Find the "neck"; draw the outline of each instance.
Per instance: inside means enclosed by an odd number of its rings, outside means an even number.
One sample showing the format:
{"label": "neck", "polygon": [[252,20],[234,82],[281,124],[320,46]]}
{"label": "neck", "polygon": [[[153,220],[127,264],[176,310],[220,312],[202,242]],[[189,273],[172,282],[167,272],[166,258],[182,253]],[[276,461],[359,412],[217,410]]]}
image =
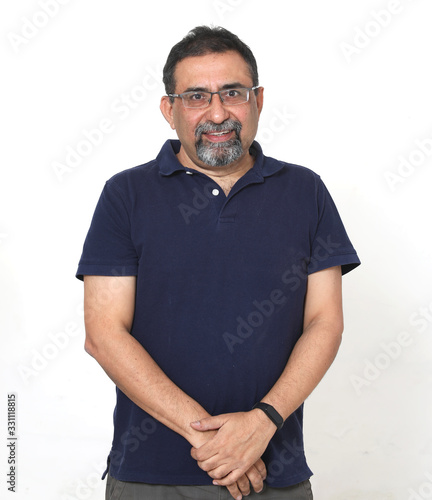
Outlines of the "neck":
{"label": "neck", "polygon": [[228,165],[221,167],[213,167],[203,164],[198,165],[191,161],[189,157],[184,152],[182,147],[177,155],[178,160],[184,167],[193,169],[205,174],[217,183],[227,195],[234,184],[248,171],[253,167],[255,159],[248,151],[244,155],[236,161]]}

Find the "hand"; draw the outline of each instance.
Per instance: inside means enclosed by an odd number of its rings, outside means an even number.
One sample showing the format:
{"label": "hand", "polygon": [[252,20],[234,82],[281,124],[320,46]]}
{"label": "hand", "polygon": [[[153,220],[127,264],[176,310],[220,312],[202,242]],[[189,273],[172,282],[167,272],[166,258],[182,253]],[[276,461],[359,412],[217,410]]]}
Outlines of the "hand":
{"label": "hand", "polygon": [[[263,482],[267,474],[266,468],[264,462],[259,458],[256,463],[242,476],[235,482],[226,486],[232,497],[236,500],[241,500],[243,496],[249,495],[251,486],[257,494],[263,490]],[[193,446],[197,449],[205,444],[217,434],[217,430],[209,430],[205,432],[196,432],[192,441]]]}
{"label": "hand", "polygon": [[263,487],[263,481],[266,477],[266,468],[262,460],[260,458],[249,470],[234,483],[226,486],[232,497],[236,500],[241,500],[243,496],[246,496],[250,494],[250,486],[258,493],[262,491]]}
{"label": "hand", "polygon": [[257,481],[256,475],[258,468],[250,470],[258,461],[267,447],[268,443],[276,430],[276,426],[269,420],[261,410],[257,409],[246,412],[224,414],[212,417],[208,417],[196,422],[191,423],[191,427],[198,431],[205,432],[217,430],[217,434],[199,448],[192,448],[191,455],[196,460],[201,469],[205,471],[214,479],[213,484],[227,486],[236,482],[246,473],[251,474],[253,478],[252,484]]}

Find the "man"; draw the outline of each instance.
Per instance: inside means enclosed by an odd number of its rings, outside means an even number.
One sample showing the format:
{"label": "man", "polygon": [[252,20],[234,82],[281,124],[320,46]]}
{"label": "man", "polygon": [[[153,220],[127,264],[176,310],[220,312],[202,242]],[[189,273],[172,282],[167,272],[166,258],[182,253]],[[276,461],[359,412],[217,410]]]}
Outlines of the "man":
{"label": "man", "polygon": [[254,139],[263,105],[263,87],[259,87],[256,63],[251,50],[233,34],[221,28],[197,27],[172,49],[163,71],[167,95],[161,99],[161,111],[180,140],[167,141],[154,161],[119,173],[107,182],[95,211],[76,276],[84,280],[85,296],[86,349],[100,364],[117,386],[113,444],[109,457],[106,499],[113,499],[240,498],[247,494],[265,499],[311,499],[310,470],[305,461],[302,432],[303,403],[322,378],[337,353],[342,333],[341,276],[361,263],[348,238],[332,200],[318,175],[307,169],[265,157]]}

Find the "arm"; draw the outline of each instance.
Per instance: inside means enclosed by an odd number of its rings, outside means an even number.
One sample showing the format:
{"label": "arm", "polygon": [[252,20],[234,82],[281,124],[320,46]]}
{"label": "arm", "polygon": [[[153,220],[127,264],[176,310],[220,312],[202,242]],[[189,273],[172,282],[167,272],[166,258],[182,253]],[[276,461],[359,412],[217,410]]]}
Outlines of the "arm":
{"label": "arm", "polygon": [[304,314],[304,330],[292,353],[285,369],[280,378],[263,400],[276,408],[284,420],[304,402],[321,380],[335,359],[342,339],[343,325],[342,296],[342,284],[340,267],[334,267],[309,275]]}
{"label": "arm", "polygon": [[133,322],[135,297],[136,277],[126,277],[84,276],[84,303],[86,336],[85,345],[86,352],[95,358],[120,390],[142,409],[185,438],[192,444],[200,439],[197,432],[190,428],[189,421],[210,415],[195,401],[177,387],[162,371],[138,341],[129,333]]}
{"label": "arm", "polygon": [[[341,267],[334,267],[309,275],[308,280],[304,314],[304,330],[293,350],[285,368],[280,377],[262,401],[271,404],[286,420],[304,401],[318,384],[332,363],[340,346],[343,324],[341,281]],[[260,409],[256,409],[243,413],[236,413],[216,416],[192,424],[195,429],[205,431],[211,429],[219,429],[217,435],[201,448],[192,450],[192,455],[203,469],[221,485],[232,481],[262,455],[277,428]]]}
{"label": "arm", "polygon": [[[130,333],[134,315],[136,284],[136,277],[130,277],[84,276],[84,307],[86,336],[85,351],[95,358],[119,389],[138,406],[168,427],[185,438],[193,446],[199,447],[208,441],[216,432],[203,433],[192,428],[189,422],[210,416],[203,407],[185,393],[169,379],[143,347]],[[231,494],[238,497],[240,492],[248,493],[250,480],[256,492],[261,490],[265,469],[264,463],[260,460],[254,462],[246,475],[239,478],[238,486],[233,482],[228,488]]]}

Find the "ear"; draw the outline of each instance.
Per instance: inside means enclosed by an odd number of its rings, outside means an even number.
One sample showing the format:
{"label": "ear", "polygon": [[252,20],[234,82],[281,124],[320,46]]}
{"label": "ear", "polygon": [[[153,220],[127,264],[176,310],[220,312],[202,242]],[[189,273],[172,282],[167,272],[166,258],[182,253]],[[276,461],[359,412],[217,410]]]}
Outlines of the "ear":
{"label": "ear", "polygon": [[259,117],[263,108],[264,93],[264,89],[263,87],[259,87],[258,92],[258,96],[257,94],[256,99],[258,111]]}
{"label": "ear", "polygon": [[161,97],[160,109],[163,115],[174,131],[176,129],[175,128],[173,116],[173,103],[171,103],[170,97],[166,96]]}

